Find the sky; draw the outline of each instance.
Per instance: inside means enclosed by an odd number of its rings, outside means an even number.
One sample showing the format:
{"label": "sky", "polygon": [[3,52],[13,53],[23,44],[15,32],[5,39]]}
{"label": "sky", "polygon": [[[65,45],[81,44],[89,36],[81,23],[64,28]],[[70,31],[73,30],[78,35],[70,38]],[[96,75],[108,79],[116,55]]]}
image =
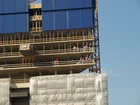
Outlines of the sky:
{"label": "sky", "polygon": [[108,83],[109,101],[109,105],[140,105],[140,81],[139,83],[140,77],[140,0],[99,0],[99,22],[100,40],[101,58],[101,62],[102,72],[104,72],[108,73]]}
{"label": "sky", "polygon": [[[140,105],[140,81],[139,83],[140,77],[140,0],[99,0],[99,23],[100,41],[101,59],[101,63],[102,73],[107,73],[108,75],[108,85],[109,101],[109,105]],[[34,3],[38,3],[42,0],[39,0]]]}

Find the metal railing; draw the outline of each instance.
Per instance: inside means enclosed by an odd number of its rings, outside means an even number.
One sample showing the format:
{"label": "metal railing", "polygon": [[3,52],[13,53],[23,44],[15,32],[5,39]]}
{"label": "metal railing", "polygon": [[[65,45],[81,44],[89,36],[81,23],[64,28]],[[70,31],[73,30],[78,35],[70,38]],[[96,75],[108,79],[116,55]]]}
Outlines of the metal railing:
{"label": "metal railing", "polygon": [[11,79],[11,82],[14,83],[29,83],[29,79],[31,78],[24,78],[26,79],[22,78],[24,79]]}
{"label": "metal railing", "polygon": [[10,64],[0,65],[0,67],[5,68],[5,69],[8,68],[15,68],[28,67],[34,67],[35,66],[34,63],[25,63],[21,64]]}
{"label": "metal railing", "polygon": [[42,15],[33,15],[35,16],[30,16],[30,21],[35,20],[42,20]]}
{"label": "metal railing", "polygon": [[19,52],[6,52],[4,53],[0,53],[0,57],[4,57],[7,56],[5,57],[10,56],[21,56],[21,53]]}
{"label": "metal railing", "polygon": [[41,31],[42,29],[42,27],[32,27],[31,26],[30,31],[36,31],[34,32],[38,31]]}
{"label": "metal railing", "polygon": [[55,62],[57,61],[47,62],[34,63],[30,63],[16,64],[10,64],[0,65],[0,67],[4,69],[11,68],[20,68],[25,67],[23,68],[36,67],[42,67],[42,66],[46,67],[57,66],[72,65],[87,64],[94,64],[94,60],[93,59],[90,59],[86,60],[77,60],[63,61],[59,61]]}
{"label": "metal railing", "polygon": [[30,43],[34,44],[39,43],[49,43],[60,42],[75,41],[81,41],[86,40],[84,41],[89,40],[93,40],[94,39],[92,35],[89,35],[85,36],[77,36],[65,37],[61,37],[47,38],[34,39],[20,40],[14,40],[0,41],[0,45],[4,45],[17,44],[21,44]]}
{"label": "metal railing", "polygon": [[42,55],[43,54],[51,54],[64,53],[72,53],[85,52],[92,52],[93,51],[93,47],[88,47],[86,48],[79,48],[71,49],[73,48],[69,49],[61,49],[47,50],[40,50],[39,49],[38,54]]}
{"label": "metal railing", "polygon": [[[77,53],[81,52],[79,53],[83,52],[81,53],[88,52],[93,52],[93,47],[89,47],[85,48],[81,48],[71,49],[73,48],[69,49],[61,49],[47,50],[39,50],[36,52],[40,55],[46,54],[45,55],[49,54],[53,54],[66,53]],[[19,52],[7,52],[3,53],[0,53],[0,57],[8,57],[17,56],[21,56],[23,55]]]}

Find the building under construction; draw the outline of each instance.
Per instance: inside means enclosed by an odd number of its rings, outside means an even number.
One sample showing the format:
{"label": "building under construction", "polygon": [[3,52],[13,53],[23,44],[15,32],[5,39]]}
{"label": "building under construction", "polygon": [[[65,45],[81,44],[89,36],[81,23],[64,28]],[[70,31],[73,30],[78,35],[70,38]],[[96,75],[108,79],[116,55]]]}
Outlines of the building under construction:
{"label": "building under construction", "polygon": [[[98,26],[98,8],[96,0],[42,0],[42,3],[38,4],[31,4],[26,0],[0,0],[0,79],[0,84],[2,91],[0,94],[0,105],[67,105],[108,105],[107,100],[107,77],[105,74],[101,74],[100,63],[99,37]],[[87,70],[91,73],[87,74],[76,74],[81,72]]]}

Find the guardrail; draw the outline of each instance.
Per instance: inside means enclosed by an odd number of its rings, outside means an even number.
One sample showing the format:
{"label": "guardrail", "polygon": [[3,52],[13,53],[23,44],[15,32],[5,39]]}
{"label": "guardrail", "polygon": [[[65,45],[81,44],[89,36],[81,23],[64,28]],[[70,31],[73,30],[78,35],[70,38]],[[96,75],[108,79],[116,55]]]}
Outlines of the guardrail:
{"label": "guardrail", "polygon": [[22,78],[24,79],[11,79],[11,82],[14,83],[29,83],[29,79],[31,78],[24,78],[26,79]]}
{"label": "guardrail", "polygon": [[25,67],[23,68],[27,67],[25,68],[34,67],[42,67],[42,66],[46,67],[57,66],[72,65],[87,64],[93,64],[94,62],[94,60],[92,59],[85,60],[83,59],[81,60],[77,60],[63,61],[58,61],[46,62],[34,63],[30,63],[16,64],[10,64],[0,65],[0,67],[4,69],[11,68],[20,68]]}
{"label": "guardrail", "polygon": [[38,31],[42,31],[42,27],[34,27],[30,28],[30,31],[34,31],[32,32],[36,31],[34,32]]}
{"label": "guardrail", "polygon": [[47,38],[34,39],[20,40],[14,40],[0,41],[0,45],[4,45],[17,44],[21,44],[30,43],[34,44],[39,43],[49,43],[60,42],[75,41],[91,40],[93,40],[94,39],[92,35],[88,35],[86,36],[79,36],[65,37],[61,37]]}
{"label": "guardrail", "polygon": [[38,54],[42,54],[40,55],[45,54],[51,54],[64,53],[70,53],[83,52],[89,52],[93,51],[93,47],[89,47],[85,48],[75,48],[71,49],[73,48],[69,49],[61,49],[47,50],[40,50],[39,49]]}
{"label": "guardrail", "polygon": [[[43,54],[47,55],[48,54],[52,54],[65,53],[76,53],[83,52],[81,53],[86,52],[93,52],[94,51],[93,47],[88,47],[86,48],[78,48],[64,49],[60,49],[46,50],[39,50],[36,52],[40,55],[44,55]],[[15,56],[19,56],[23,55],[19,52],[7,52],[3,53],[0,53],[0,57],[9,57]]]}
{"label": "guardrail", "polygon": [[34,16],[30,16],[30,21],[35,20],[42,20],[42,15],[36,15]]}
{"label": "guardrail", "polygon": [[0,53],[0,57],[11,56],[20,56],[22,54],[19,52],[6,52],[4,53]]}

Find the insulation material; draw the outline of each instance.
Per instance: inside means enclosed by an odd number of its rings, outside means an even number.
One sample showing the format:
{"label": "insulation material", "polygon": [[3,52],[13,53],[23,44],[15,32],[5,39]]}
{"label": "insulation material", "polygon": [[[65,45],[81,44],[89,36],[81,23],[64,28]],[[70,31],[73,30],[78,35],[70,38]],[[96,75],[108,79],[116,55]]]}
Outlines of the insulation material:
{"label": "insulation material", "polygon": [[105,74],[101,74],[90,73],[86,74],[78,74],[62,75],[48,76],[44,76],[32,77],[30,80],[30,105],[108,105],[108,100],[107,81],[107,75]]}
{"label": "insulation material", "polygon": [[0,90],[1,88],[0,97],[0,105],[10,105],[10,101],[9,97],[10,91],[10,82],[11,84],[10,79],[0,79]]}

